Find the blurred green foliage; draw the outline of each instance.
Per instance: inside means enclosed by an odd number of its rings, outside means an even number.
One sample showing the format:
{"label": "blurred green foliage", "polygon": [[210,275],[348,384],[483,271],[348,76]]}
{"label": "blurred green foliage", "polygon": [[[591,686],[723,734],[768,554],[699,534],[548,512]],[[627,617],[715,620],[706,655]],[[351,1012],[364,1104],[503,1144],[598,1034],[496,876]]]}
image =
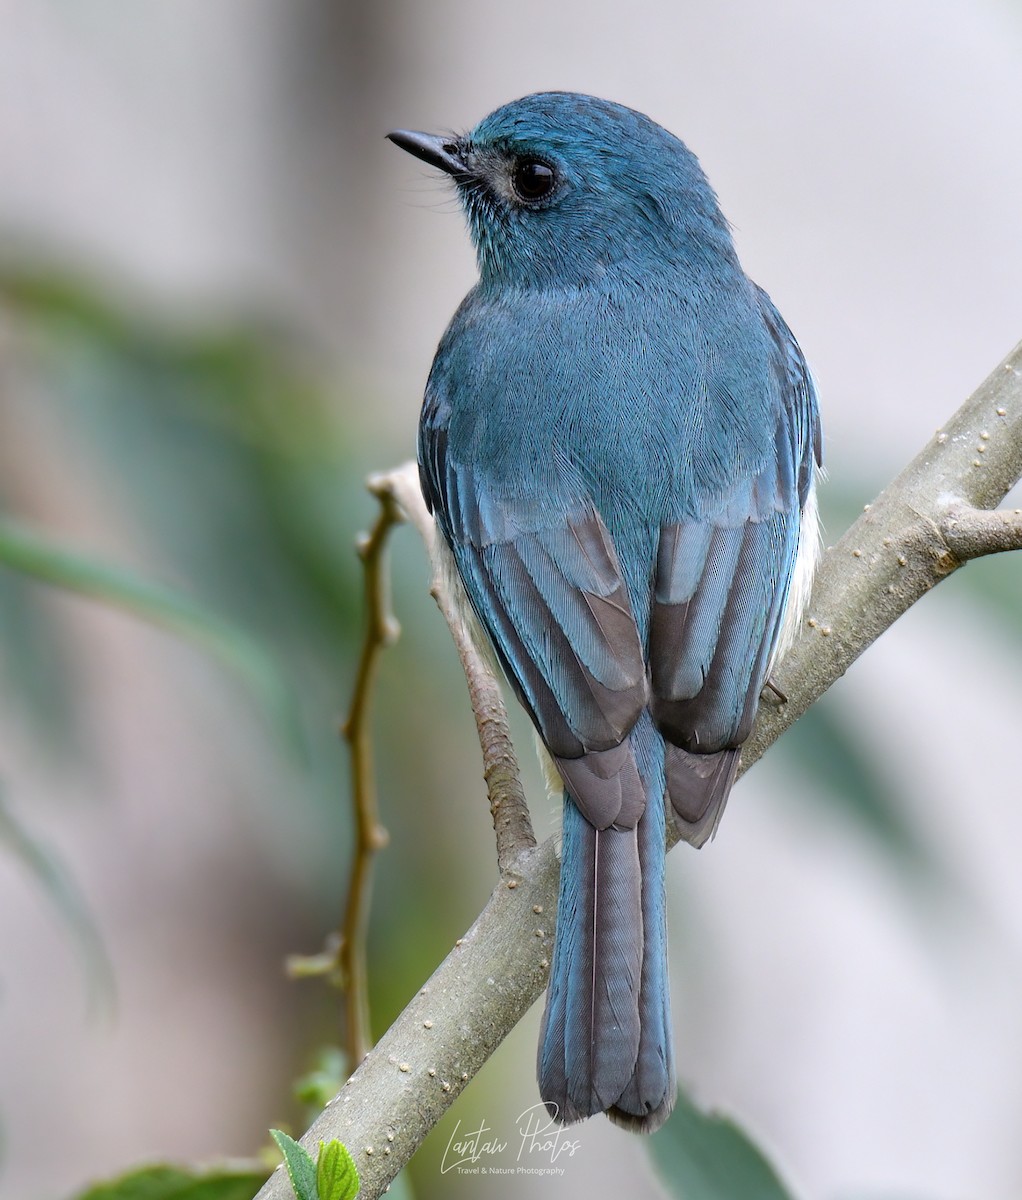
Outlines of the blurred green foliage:
{"label": "blurred green foliage", "polygon": [[199,645],[237,674],[260,700],[282,733],[295,740],[293,699],[273,659],[248,634],[179,594],[127,572],[61,546],[16,523],[0,518],[0,563],[23,576],[124,609]]}
{"label": "blurred green foliage", "polygon": [[669,1194],[682,1200],[792,1200],[792,1196],[762,1153],[733,1121],[719,1114],[702,1112],[681,1089],[675,1108],[667,1122],[649,1141],[654,1162]]}
{"label": "blurred green foliage", "polygon": [[0,791],[0,851],[10,854],[32,875],[61,916],[81,953],[89,986],[90,1007],[95,1011],[107,1011],[111,1006],[115,983],[112,969],[101,934],[79,889],[57,856],[25,827]]}
{"label": "blurred green foliage", "polygon": [[185,1168],[159,1165],[131,1172],[114,1180],[97,1184],[78,1196],[76,1200],[251,1200],[266,1179],[267,1171],[259,1166],[228,1166],[199,1171]]}
{"label": "blurred green foliage", "polygon": [[152,564],[179,572],[196,598],[285,652],[302,658],[324,654],[345,663],[358,627],[355,563],[349,549],[360,474],[352,469],[346,438],[335,422],[330,393],[309,362],[279,335],[243,328],[189,328],[164,315],[109,301],[86,284],[51,275],[9,270],[0,277],[0,300],[11,314],[55,422],[66,436],[65,451],[85,458],[84,468],[104,480],[120,513],[131,520],[142,543],[153,546]]}

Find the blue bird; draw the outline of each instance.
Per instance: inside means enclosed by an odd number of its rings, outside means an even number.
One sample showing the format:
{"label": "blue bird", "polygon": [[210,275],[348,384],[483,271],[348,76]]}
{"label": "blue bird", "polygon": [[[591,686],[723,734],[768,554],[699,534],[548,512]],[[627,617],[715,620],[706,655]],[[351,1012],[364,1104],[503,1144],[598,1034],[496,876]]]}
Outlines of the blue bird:
{"label": "blue bird", "polygon": [[554,1118],[567,1124],[603,1111],[625,1127],[651,1133],[667,1119],[676,1095],[666,949],[664,866],[668,817],[691,845],[701,846],[717,828],[769,669],[798,626],[817,551],[815,476],[820,459],[820,431],[813,385],[798,344],[765,292],[745,277],[716,198],[696,159],[682,142],[641,113],[590,96],[549,91],[498,108],[464,137],[393,131],[390,140],[453,178],[477,253],[479,276],[443,335],[428,380],[418,435],[421,486],[472,605],[515,692],[536,726],[563,796],[563,826],[556,938],[538,1059],[539,1092]]}

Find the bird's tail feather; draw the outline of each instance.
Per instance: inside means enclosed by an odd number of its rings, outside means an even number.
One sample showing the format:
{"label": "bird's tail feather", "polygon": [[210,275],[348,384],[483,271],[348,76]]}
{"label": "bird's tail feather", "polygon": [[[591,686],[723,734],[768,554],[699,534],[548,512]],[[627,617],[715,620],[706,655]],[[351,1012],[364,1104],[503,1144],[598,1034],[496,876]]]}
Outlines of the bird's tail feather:
{"label": "bird's tail feather", "polygon": [[607,1114],[613,1122],[637,1132],[652,1133],[664,1123],[673,1109],[677,1092],[674,1062],[667,946],[666,904],[664,891],[665,845],[665,806],[652,800],[636,829],[642,882],[643,954],[639,1008],[641,1031],[639,1051],[631,1082]]}
{"label": "bird's tail feather", "polygon": [[697,754],[667,743],[665,765],[667,790],[671,803],[676,827],[681,838],[698,848],[714,835],[732,787],[739,763],[739,748],[729,748],[713,753]]}
{"label": "bird's tail feather", "polygon": [[669,1114],[675,1094],[667,970],[664,895],[664,805],[662,795],[652,802],[635,828],[596,830],[565,795],[561,877],[555,949],[539,1051],[539,1092],[554,1118],[565,1124],[605,1111],[617,1122],[647,1132],[659,1127]]}

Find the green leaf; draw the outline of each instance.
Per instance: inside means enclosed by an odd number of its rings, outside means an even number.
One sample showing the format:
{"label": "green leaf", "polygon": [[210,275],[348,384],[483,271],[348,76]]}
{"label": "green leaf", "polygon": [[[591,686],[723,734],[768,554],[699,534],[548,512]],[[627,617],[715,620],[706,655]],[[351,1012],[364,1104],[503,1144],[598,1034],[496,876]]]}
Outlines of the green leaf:
{"label": "green leaf", "polygon": [[0,564],[31,578],[123,609],[142,619],[173,632],[210,652],[243,680],[294,742],[298,739],[293,697],[272,660],[250,636],[191,600],[167,588],[143,580],[122,568],[112,567],[53,542],[15,522],[0,518]]}
{"label": "green leaf", "polygon": [[320,1142],[317,1163],[317,1184],[319,1200],[354,1200],[360,1189],[360,1180],[353,1158],[343,1143],[335,1139],[328,1142]]}
{"label": "green leaf", "polygon": [[[308,1073],[296,1080],[293,1090],[296,1098],[304,1105],[318,1112],[339,1092],[350,1072],[344,1052],[335,1046],[325,1046],[318,1051],[313,1067]],[[336,954],[334,960],[336,966]]]}
{"label": "green leaf", "polygon": [[951,885],[946,871],[925,841],[902,814],[896,790],[865,736],[859,734],[854,715],[832,697],[811,707],[786,734],[783,743],[794,767],[810,776],[826,799],[837,803],[843,812],[872,843],[886,855],[902,880],[921,885],[938,885],[938,890],[945,890]]}
{"label": "green leaf", "polygon": [[221,1167],[201,1171],[162,1165],[145,1167],[131,1172],[117,1179],[95,1185],[79,1195],[76,1200],[252,1200],[267,1178],[265,1169],[253,1166]]}
{"label": "green leaf", "polygon": [[73,634],[51,605],[40,605],[37,584],[15,572],[0,570],[0,678],[6,700],[19,707],[29,719],[47,760],[54,763],[77,756],[80,762],[84,749],[81,713],[75,702],[83,663],[73,650]]}
{"label": "green leaf", "polygon": [[93,1006],[102,1009],[110,1009],[114,990],[113,971],[100,934],[83,897],[70,877],[49,849],[45,847],[24,828],[11,809],[0,789],[0,845],[7,849],[36,879],[71,931],[76,944],[81,950],[90,987],[90,999]]}
{"label": "green leaf", "polygon": [[310,1155],[299,1143],[280,1130],[271,1129],[270,1133],[281,1151],[297,1200],[318,1200],[316,1167]]}
{"label": "green leaf", "polygon": [[681,1090],[673,1113],[661,1130],[648,1140],[658,1171],[670,1194],[684,1200],[792,1200],[792,1195],[762,1153],[732,1120],[724,1116],[700,1111]]}

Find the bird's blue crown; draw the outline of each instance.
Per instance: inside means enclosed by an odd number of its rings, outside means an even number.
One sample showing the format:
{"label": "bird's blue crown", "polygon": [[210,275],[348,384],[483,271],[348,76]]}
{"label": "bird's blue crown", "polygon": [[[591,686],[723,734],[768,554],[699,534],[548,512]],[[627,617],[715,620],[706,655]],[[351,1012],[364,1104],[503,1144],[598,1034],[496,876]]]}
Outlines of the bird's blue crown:
{"label": "bird's blue crown", "polygon": [[544,92],[513,101],[490,114],[468,134],[451,142],[465,169],[453,173],[469,221],[484,287],[490,279],[525,287],[589,284],[616,270],[647,273],[658,265],[674,269],[735,260],[729,229],[697,159],[679,139],[638,111],[594,97],[566,92]]}

